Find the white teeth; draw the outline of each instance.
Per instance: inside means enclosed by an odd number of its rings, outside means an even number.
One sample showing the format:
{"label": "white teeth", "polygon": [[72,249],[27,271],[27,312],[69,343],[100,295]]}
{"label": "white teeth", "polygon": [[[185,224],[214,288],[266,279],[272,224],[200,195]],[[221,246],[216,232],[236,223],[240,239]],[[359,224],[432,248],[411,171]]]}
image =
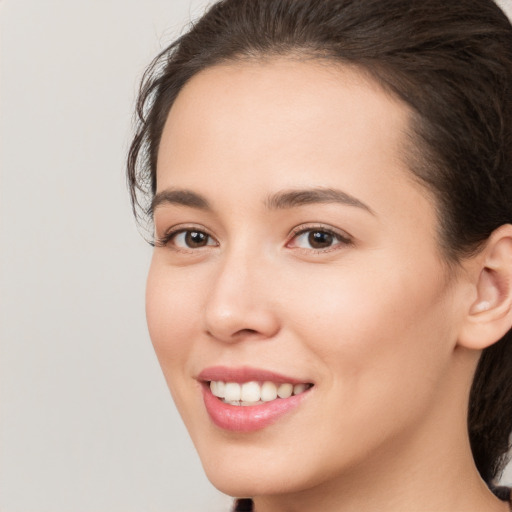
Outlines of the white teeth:
{"label": "white teeth", "polygon": [[214,396],[223,398],[225,395],[225,383],[221,381],[211,381],[210,384],[210,388]]}
{"label": "white teeth", "polygon": [[261,399],[263,402],[267,402],[275,400],[277,397],[277,389],[276,385],[272,382],[264,382],[261,388]]}
{"label": "white teeth", "polygon": [[252,381],[254,382],[248,382],[243,384],[241,388],[241,400],[245,402],[256,402],[260,401],[261,395],[261,389],[259,383]]}
{"label": "white teeth", "polygon": [[293,394],[296,395],[297,395],[305,391],[307,388],[306,384],[296,384],[293,388]]}
{"label": "white teeth", "polygon": [[293,385],[288,383],[285,383],[278,386],[277,390],[277,394],[279,398],[289,398],[293,393]]}
{"label": "white teeth", "polygon": [[294,385],[290,383],[282,383],[278,384],[268,381],[261,384],[255,381],[246,382],[242,384],[233,382],[215,381],[210,381],[210,389],[213,395],[232,405],[250,406],[272,401],[278,398],[283,399],[302,393],[311,387],[311,384],[307,384],[303,383]]}
{"label": "white teeth", "polygon": [[225,390],[224,397],[225,401],[229,402],[236,401],[240,401],[241,397],[241,387],[239,383],[229,382],[225,384]]}

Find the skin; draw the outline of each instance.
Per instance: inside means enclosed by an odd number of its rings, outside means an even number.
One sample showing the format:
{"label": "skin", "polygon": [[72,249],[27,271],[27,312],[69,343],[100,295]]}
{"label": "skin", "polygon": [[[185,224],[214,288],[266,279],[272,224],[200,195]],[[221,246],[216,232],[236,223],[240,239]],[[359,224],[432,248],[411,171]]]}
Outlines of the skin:
{"label": "skin", "polygon": [[[160,145],[157,169],[157,194],[182,188],[204,197],[210,209],[160,200],[154,211],[156,239],[162,239],[171,228],[203,231],[208,237],[204,247],[188,247],[184,235],[176,235],[156,245],[147,283],[147,317],[151,338],[171,392],[212,483],[228,495],[254,497],[257,512],[290,511],[504,511],[508,507],[494,497],[480,479],[472,461],[466,430],[467,399],[480,347],[466,348],[460,341],[470,309],[479,296],[475,281],[483,259],[470,260],[456,272],[448,270],[437,240],[437,222],[432,197],[412,176],[406,165],[405,142],[410,110],[353,69],[314,61],[276,58],[211,67],[193,77],[180,93],[169,114]],[[206,366],[255,366],[315,384],[301,405],[263,430],[242,433],[224,431],[211,422],[204,407],[197,376]],[[296,189],[337,189],[367,206],[327,202],[268,208],[269,196]],[[336,234],[325,248],[311,247],[304,230],[330,230]]]}

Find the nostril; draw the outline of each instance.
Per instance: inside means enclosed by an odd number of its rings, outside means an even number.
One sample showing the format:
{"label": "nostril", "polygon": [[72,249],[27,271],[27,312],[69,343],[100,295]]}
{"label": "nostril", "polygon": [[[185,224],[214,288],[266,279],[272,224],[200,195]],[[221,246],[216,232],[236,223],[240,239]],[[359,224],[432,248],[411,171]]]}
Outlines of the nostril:
{"label": "nostril", "polygon": [[[246,338],[253,338],[258,337],[263,335],[256,329],[245,328],[237,331],[232,334],[227,336],[230,340],[234,342],[241,341]],[[206,332],[210,337],[215,338],[219,338],[219,333],[216,334],[212,329]]]}
{"label": "nostril", "polygon": [[257,334],[257,331],[253,329],[240,329],[236,334],[244,335]]}

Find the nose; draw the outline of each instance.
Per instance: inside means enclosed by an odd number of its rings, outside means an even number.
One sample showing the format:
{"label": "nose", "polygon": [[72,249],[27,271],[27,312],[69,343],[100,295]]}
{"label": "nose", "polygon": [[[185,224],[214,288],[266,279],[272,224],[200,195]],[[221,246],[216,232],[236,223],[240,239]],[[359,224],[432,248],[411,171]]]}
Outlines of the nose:
{"label": "nose", "polygon": [[275,305],[275,298],[276,290],[269,271],[269,266],[255,258],[251,259],[241,254],[234,254],[220,263],[215,270],[215,276],[211,283],[211,287],[204,311],[204,327],[208,335],[220,341],[230,343],[237,342],[246,339],[270,339],[280,331],[280,324]]}

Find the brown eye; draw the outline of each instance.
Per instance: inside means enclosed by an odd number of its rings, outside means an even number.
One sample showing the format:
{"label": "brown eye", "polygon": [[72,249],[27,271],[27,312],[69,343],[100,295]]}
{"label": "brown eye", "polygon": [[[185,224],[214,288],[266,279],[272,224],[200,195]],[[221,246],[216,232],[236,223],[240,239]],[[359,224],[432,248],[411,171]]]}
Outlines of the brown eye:
{"label": "brown eye", "polygon": [[310,229],[304,229],[296,234],[288,246],[294,248],[306,249],[312,251],[324,251],[328,249],[332,249],[337,247],[351,244],[351,239],[348,237],[328,229],[312,228]]}
{"label": "brown eye", "polygon": [[208,245],[209,236],[204,233],[196,231],[185,231],[185,244],[190,248],[194,248],[203,247]]}
{"label": "brown eye", "polygon": [[209,246],[216,246],[217,244],[215,240],[211,236],[204,232],[191,229],[189,230],[183,230],[170,234],[163,245],[170,244],[180,249],[198,249]]}
{"label": "brown eye", "polygon": [[324,231],[310,231],[308,237],[308,242],[312,249],[324,249],[330,247],[333,243],[335,239],[332,234]]}

